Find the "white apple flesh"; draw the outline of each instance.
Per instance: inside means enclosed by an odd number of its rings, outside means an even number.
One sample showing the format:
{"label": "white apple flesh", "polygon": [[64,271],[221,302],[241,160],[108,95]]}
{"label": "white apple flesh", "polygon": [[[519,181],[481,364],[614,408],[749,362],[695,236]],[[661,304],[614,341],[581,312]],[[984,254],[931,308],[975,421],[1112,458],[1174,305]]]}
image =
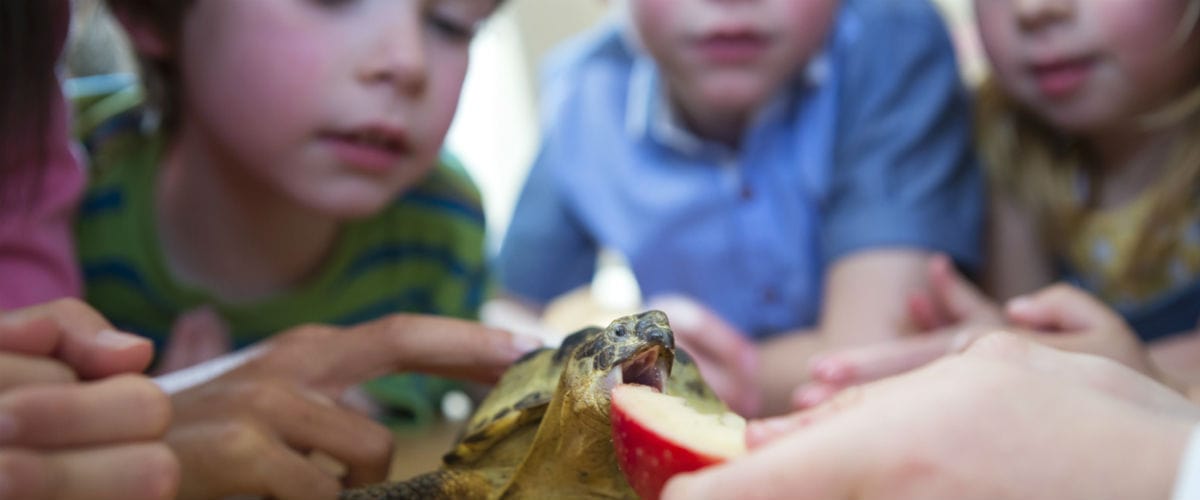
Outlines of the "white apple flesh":
{"label": "white apple flesh", "polygon": [[733,413],[715,414],[702,413],[687,404],[684,398],[661,393],[647,386],[634,384],[620,384],[613,389],[611,418],[614,447],[619,465],[633,489],[644,499],[657,499],[665,483],[675,474],[696,470],[744,454],[746,450],[744,441],[745,419]]}

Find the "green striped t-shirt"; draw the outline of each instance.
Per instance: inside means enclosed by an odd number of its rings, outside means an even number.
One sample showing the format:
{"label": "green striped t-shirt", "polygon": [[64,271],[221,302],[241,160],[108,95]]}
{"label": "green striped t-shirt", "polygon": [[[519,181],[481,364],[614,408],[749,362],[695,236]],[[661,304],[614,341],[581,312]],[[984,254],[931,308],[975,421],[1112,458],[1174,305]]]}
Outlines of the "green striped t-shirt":
{"label": "green striped t-shirt", "polygon": [[[252,303],[228,303],[203,291],[183,285],[172,277],[155,229],[153,194],[162,141],[153,134],[138,133],[136,109],[115,116],[100,127],[102,141],[94,134],[84,138],[92,160],[91,176],[77,225],[77,243],[84,274],[87,301],[121,329],[145,335],[161,348],[177,317],[200,306],[212,306],[229,325],[238,348],[303,323],[350,325],[397,312],[421,313],[475,319],[487,288],[484,249],[484,219],[479,192],[462,167],[446,154],[432,174],[377,215],[348,223],[324,267],[302,286],[272,298]],[[399,415],[426,422],[447,384],[428,377],[406,376],[368,385],[368,389]]]}

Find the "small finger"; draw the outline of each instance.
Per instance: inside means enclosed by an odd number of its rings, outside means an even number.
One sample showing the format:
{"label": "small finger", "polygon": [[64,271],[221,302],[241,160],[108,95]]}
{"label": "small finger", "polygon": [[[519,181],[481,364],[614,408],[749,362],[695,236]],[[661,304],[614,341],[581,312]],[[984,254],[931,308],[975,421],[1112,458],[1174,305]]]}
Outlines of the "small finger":
{"label": "small finger", "polygon": [[899,374],[919,367],[948,353],[956,341],[955,335],[950,329],[917,336],[901,338],[843,350],[822,355],[813,360],[810,367],[810,376],[815,380],[826,384],[842,386],[860,384]]}
{"label": "small finger", "polygon": [[841,385],[828,384],[817,382],[810,382],[799,387],[793,392],[792,401],[793,408],[797,410],[804,410],[812,408],[824,403],[833,397],[845,387]]}
{"label": "small finger", "polygon": [[42,357],[0,352],[0,393],[14,388],[31,384],[53,384],[74,382],[76,378],[75,374],[67,365],[51,359]]}
{"label": "small finger", "polygon": [[166,439],[178,456],[185,472],[180,487],[179,498],[224,498],[235,495],[252,495],[286,499],[334,499],[340,487],[337,478],[326,473],[295,450],[285,445],[269,427],[252,418],[224,419],[191,422],[173,426]]}
{"label": "small finger", "polygon": [[174,498],[180,479],[179,463],[167,447],[159,443],[141,443],[117,446],[46,453],[10,448],[0,449],[0,499],[33,499],[56,500],[86,499],[93,500],[165,500]]}
{"label": "small finger", "polygon": [[[69,365],[83,378],[98,378],[119,373],[140,372],[148,365],[153,355],[153,347],[147,339],[115,330],[109,322],[93,309],[77,299],[63,299],[45,304],[6,312],[0,320],[0,340],[0,345],[6,345],[10,349],[30,354],[56,357]],[[30,342],[36,336],[38,340]]]}
{"label": "small finger", "polygon": [[1077,288],[1063,284],[1058,284],[1046,288],[1032,294],[1014,298],[1005,305],[1005,313],[1013,323],[1028,328],[1045,331],[1072,331],[1088,329],[1093,324],[1109,321],[1117,321],[1116,315],[1105,305],[1097,299]]}
{"label": "small finger", "polygon": [[729,373],[725,367],[720,367],[715,361],[694,357],[694,359],[703,379],[718,397],[724,402],[735,412],[741,415],[751,415],[756,413],[761,405],[761,393],[750,387],[745,378],[739,378]]}
{"label": "small finger", "polygon": [[255,488],[258,493],[282,500],[327,500],[336,498],[342,488],[338,479],[326,473],[316,464],[292,450],[281,446],[272,448],[265,453],[261,460],[252,466],[255,475],[252,481],[260,482],[262,488]]}
{"label": "small finger", "polygon": [[307,393],[302,388],[271,384],[257,387],[251,399],[255,414],[290,446],[299,451],[319,450],[340,462],[348,468],[347,482],[352,485],[367,484],[385,479],[392,454],[393,436],[387,428],[357,413],[337,406],[318,393]]}
{"label": "small finger", "polygon": [[928,292],[922,291],[909,294],[907,301],[907,308],[912,322],[918,331],[928,331],[937,329],[945,326],[949,322],[938,311],[933,301]]}
{"label": "small finger", "polygon": [[10,446],[45,447],[79,446],[154,439],[161,437],[170,421],[171,411],[170,401],[162,391],[148,379],[140,376],[127,375],[87,384],[65,384],[41,385],[16,389],[0,395],[0,445]]}
{"label": "small finger", "polygon": [[[397,371],[412,371],[482,382],[494,382],[519,356],[540,345],[540,341],[517,336],[505,331],[462,320],[421,315],[396,314],[365,324],[343,330],[317,326],[300,327],[269,341],[257,359],[238,370],[254,370],[292,379],[319,389],[329,397],[337,397],[349,387]],[[307,363],[297,364],[294,359],[306,359]]]}
{"label": "small finger", "polygon": [[977,317],[981,314],[987,314],[990,320],[997,314],[996,307],[992,301],[977,287],[960,274],[955,267],[953,262],[946,254],[938,254],[930,260],[930,279],[937,294],[942,298],[941,303],[948,317],[957,320]]}

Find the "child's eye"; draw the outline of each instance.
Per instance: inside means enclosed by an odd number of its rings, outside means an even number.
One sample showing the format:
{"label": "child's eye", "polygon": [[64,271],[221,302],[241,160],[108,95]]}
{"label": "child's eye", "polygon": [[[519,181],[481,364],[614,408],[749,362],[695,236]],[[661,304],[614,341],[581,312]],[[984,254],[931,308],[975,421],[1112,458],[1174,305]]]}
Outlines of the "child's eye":
{"label": "child's eye", "polygon": [[329,7],[340,7],[354,2],[357,0],[313,0],[318,4],[322,6]]}
{"label": "child's eye", "polygon": [[426,14],[426,23],[440,35],[451,41],[467,43],[474,37],[478,27],[478,22],[465,22],[447,15],[436,12],[430,12]]}

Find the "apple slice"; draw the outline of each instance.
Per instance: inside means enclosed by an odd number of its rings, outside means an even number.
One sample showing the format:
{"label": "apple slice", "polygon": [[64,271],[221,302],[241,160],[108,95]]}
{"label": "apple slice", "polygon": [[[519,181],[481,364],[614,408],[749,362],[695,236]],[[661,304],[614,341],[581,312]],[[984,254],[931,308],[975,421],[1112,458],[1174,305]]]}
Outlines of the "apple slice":
{"label": "apple slice", "polygon": [[745,419],[733,413],[715,414],[700,413],[680,397],[663,394],[648,386],[633,384],[620,384],[613,389],[611,418],[614,447],[619,465],[633,489],[644,499],[657,499],[664,485],[673,475],[716,464],[745,453],[744,435]]}

